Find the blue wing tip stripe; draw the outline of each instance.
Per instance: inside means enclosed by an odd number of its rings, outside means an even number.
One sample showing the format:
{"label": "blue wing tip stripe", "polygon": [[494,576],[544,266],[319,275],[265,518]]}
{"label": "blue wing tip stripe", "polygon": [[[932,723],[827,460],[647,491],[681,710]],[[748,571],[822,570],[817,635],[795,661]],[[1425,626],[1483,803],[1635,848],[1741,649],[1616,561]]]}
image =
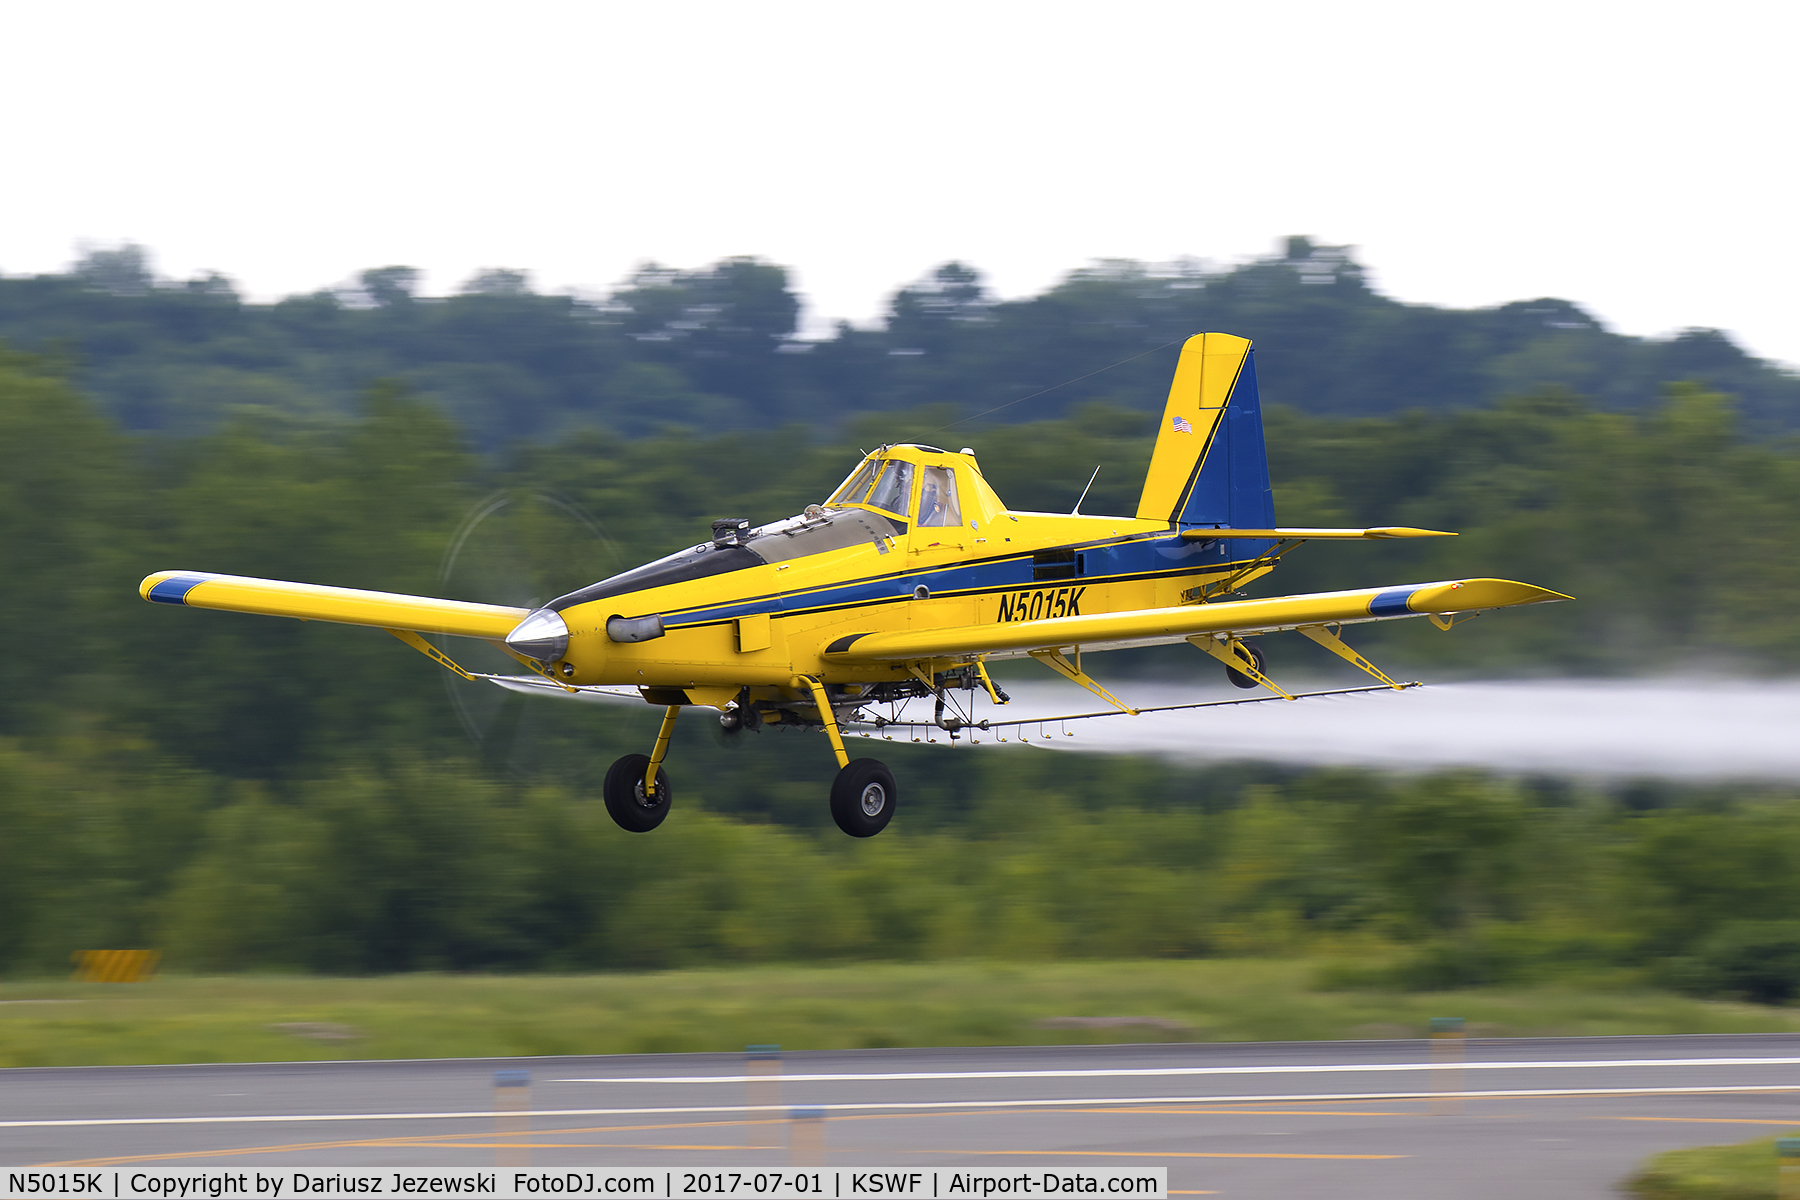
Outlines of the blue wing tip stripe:
{"label": "blue wing tip stripe", "polygon": [[148,594],[148,599],[154,602],[170,604],[184,604],[187,593],[196,585],[212,577],[202,573],[186,573],[172,576],[159,582],[153,586]]}
{"label": "blue wing tip stripe", "polygon": [[1369,602],[1369,611],[1371,615],[1380,617],[1408,615],[1411,611],[1408,606],[1409,599],[1418,589],[1409,587],[1382,591]]}

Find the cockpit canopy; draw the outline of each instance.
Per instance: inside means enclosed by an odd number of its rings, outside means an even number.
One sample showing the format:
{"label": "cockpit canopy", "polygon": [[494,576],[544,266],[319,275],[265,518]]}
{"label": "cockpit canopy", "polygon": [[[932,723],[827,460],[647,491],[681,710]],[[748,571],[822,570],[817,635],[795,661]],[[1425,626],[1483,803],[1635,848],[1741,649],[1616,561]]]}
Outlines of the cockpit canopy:
{"label": "cockpit canopy", "polygon": [[[890,448],[885,447],[873,455],[868,456],[827,501],[825,507],[864,507],[904,520],[911,516],[915,463],[887,452]],[[955,470],[951,465],[920,462],[917,466],[919,481],[917,524],[924,526],[951,527],[963,524]],[[934,447],[911,446],[902,448],[938,455],[947,453]]]}
{"label": "cockpit canopy", "polygon": [[913,464],[902,460],[869,457],[865,459],[853,473],[826,502],[826,507],[867,506],[905,519],[911,496]]}
{"label": "cockpit canopy", "polygon": [[[967,509],[1000,511],[1000,504],[968,462],[959,473],[956,457],[934,447],[906,445],[881,448],[866,457],[823,505],[810,505],[802,514],[754,528],[741,517],[714,521],[712,542],[693,546],[556,599],[548,607],[556,612],[579,604],[762,565],[774,564],[859,545],[871,545],[881,554],[890,553],[889,539],[905,534],[915,514],[918,527],[962,527]],[[959,491],[958,473],[967,475],[967,485]]]}

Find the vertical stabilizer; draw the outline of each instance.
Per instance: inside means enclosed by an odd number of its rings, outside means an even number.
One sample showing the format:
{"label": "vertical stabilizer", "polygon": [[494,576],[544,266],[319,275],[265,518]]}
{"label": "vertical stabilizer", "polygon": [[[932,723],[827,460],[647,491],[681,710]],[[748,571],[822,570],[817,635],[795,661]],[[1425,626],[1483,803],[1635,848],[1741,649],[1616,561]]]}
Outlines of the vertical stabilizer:
{"label": "vertical stabilizer", "polygon": [[1167,401],[1137,514],[1140,519],[1241,528],[1272,528],[1275,522],[1251,342],[1223,333],[1203,333],[1190,338],[1184,346]]}

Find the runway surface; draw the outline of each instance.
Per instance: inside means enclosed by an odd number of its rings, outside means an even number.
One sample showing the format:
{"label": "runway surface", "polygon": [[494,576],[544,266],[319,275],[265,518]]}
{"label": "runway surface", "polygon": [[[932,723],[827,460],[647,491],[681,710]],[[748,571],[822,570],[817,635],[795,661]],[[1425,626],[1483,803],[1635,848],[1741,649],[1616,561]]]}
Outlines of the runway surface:
{"label": "runway surface", "polygon": [[[1800,1035],[1468,1040],[1458,1066],[1451,1046],[1420,1041],[1040,1047],[787,1053],[772,1076],[740,1054],[0,1070],[0,1166],[460,1167],[786,1166],[797,1152],[836,1167],[1003,1166],[1168,1166],[1171,1194],[1367,1197],[1613,1197],[1615,1184],[1649,1153],[1678,1147],[1800,1132]],[[497,1070],[528,1070],[529,1092],[495,1089]],[[791,1125],[792,1107],[822,1107],[822,1124]]]}

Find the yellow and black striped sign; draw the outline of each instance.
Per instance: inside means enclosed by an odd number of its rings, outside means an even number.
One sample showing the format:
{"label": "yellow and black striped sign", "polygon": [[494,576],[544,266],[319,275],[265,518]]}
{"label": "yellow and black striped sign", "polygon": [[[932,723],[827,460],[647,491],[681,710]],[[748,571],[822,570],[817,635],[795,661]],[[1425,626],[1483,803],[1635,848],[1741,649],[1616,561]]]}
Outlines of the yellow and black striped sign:
{"label": "yellow and black striped sign", "polygon": [[132,983],[145,981],[153,975],[160,960],[160,951],[140,949],[102,949],[76,952],[72,957],[76,965],[75,979],[86,982]]}

